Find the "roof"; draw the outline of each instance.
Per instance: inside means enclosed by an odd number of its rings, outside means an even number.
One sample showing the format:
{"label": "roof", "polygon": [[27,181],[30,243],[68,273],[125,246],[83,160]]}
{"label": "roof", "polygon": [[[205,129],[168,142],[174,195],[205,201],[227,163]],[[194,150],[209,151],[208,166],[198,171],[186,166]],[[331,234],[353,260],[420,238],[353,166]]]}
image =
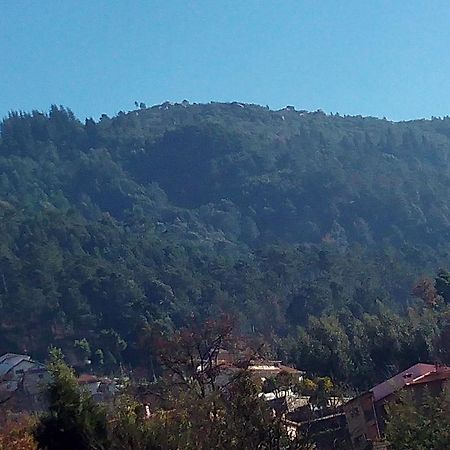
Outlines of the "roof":
{"label": "roof", "polygon": [[106,377],[100,377],[95,375],[89,374],[81,374],[78,378],[78,383],[80,384],[101,383],[112,384],[115,382],[114,381]]}
{"label": "roof", "polygon": [[37,373],[39,374],[44,372],[48,372],[48,368],[43,364],[41,363],[35,362],[36,366],[29,369],[26,373],[29,374],[33,374]]}
{"label": "roof", "polygon": [[254,361],[248,366],[248,370],[254,372],[260,372],[278,374],[282,372],[293,374],[300,374],[305,373],[295,368],[284,365],[279,361]]}
{"label": "roof", "polygon": [[0,357],[0,377],[5,375],[14,367],[23,361],[31,361],[31,357],[27,355],[23,355],[11,353],[6,353]]}
{"label": "roof", "polygon": [[19,354],[13,353],[6,353],[0,356],[0,364],[7,360],[17,357],[19,357],[27,359],[31,359],[30,356],[26,355]]}
{"label": "roof", "polygon": [[412,386],[422,384],[424,384],[436,381],[442,381],[446,380],[450,378],[450,368],[446,367],[441,367],[435,372],[433,372],[423,376],[417,379],[410,383],[408,383],[408,386]]}
{"label": "roof", "polygon": [[279,367],[281,370],[281,371],[294,374],[303,374],[306,372],[299,370],[299,369],[288,366],[281,364],[280,363]]}
{"label": "roof", "polygon": [[97,376],[89,374],[81,374],[78,379],[78,383],[82,384],[87,383],[94,383],[102,381],[97,377]]}
{"label": "roof", "polygon": [[443,366],[439,366],[432,364],[417,363],[413,366],[403,371],[386,381],[377,385],[369,391],[373,393],[374,401],[376,402],[398,391],[406,386],[417,382],[430,374],[438,372],[450,371],[450,368]]}
{"label": "roof", "polygon": [[303,374],[304,372],[296,368],[284,365],[280,361],[263,358],[253,359],[243,353],[236,354],[224,349],[220,349],[217,356],[217,365],[223,368],[245,368],[249,371],[254,372],[262,372],[275,375],[281,372],[286,372],[292,374]]}

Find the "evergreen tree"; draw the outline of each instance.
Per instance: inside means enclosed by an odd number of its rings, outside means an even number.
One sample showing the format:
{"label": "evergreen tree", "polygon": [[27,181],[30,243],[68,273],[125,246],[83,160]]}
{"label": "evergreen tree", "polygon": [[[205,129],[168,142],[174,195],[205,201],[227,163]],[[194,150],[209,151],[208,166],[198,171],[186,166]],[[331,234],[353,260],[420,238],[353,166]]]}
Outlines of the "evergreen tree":
{"label": "evergreen tree", "polygon": [[51,358],[49,369],[53,379],[48,391],[48,412],[41,419],[35,432],[35,437],[38,443],[38,448],[44,450],[108,450],[110,447],[107,430],[106,414],[103,408],[94,403],[90,395],[79,388],[74,372],[63,361],[62,353],[54,348],[51,352]]}

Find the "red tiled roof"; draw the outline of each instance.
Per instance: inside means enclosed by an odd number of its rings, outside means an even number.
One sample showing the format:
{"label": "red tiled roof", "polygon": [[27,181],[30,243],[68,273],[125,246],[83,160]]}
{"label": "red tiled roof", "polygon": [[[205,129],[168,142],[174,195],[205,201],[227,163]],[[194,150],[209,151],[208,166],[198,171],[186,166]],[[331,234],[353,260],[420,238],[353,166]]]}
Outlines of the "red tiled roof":
{"label": "red tiled roof", "polygon": [[92,383],[100,381],[95,375],[85,374],[81,374],[78,379],[78,383]]}
{"label": "red tiled roof", "polygon": [[447,370],[450,371],[450,368],[443,366],[438,366],[431,364],[418,363],[398,374],[386,381],[374,387],[370,390],[373,394],[375,402],[380,400],[398,391],[407,385],[417,382],[430,374],[438,372],[442,372]]}
{"label": "red tiled roof", "polygon": [[81,374],[78,378],[78,380],[77,380],[79,384],[98,383],[107,384],[114,384],[114,381],[109,378],[105,377],[98,376],[90,374]]}

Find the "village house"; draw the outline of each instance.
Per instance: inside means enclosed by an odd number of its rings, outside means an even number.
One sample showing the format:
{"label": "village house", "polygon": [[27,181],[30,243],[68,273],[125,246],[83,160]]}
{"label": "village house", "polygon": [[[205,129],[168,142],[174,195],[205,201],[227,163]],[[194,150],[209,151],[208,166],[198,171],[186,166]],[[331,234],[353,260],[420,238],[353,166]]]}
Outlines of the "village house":
{"label": "village house", "polygon": [[78,381],[79,386],[92,397],[95,402],[104,403],[112,400],[117,393],[118,387],[116,381],[110,379],[106,377],[99,377],[94,375],[88,374],[83,374],[79,376]]}
{"label": "village house", "polygon": [[[213,364],[214,367],[218,369],[216,379],[217,385],[226,385],[233,376],[241,370],[246,369],[255,383],[262,386],[268,380],[273,379],[281,374],[290,379],[292,384],[302,381],[305,372],[300,370],[283,364],[279,361],[261,358],[250,358],[245,355],[235,355],[225,350],[220,350]],[[208,364],[203,363],[197,369],[198,371],[210,369]]]}
{"label": "village house", "polygon": [[333,450],[338,447],[351,448],[349,435],[343,405],[351,399],[339,396],[331,396],[327,398],[326,404],[319,405],[314,403],[310,396],[301,396],[293,394],[290,402],[286,402],[285,412],[282,416],[288,432],[291,436],[295,436],[299,434],[307,434],[313,442],[316,450]]}
{"label": "village house", "polygon": [[334,450],[336,441],[349,443],[349,439],[343,407],[343,403],[349,399],[331,396],[327,400],[327,405],[322,407],[312,404],[310,396],[301,395],[296,391],[295,386],[302,382],[305,374],[302,370],[285,365],[281,361],[261,358],[249,358],[244,355],[236,356],[224,350],[219,350],[215,365],[221,368],[215,381],[219,384],[226,384],[232,376],[242,369],[246,369],[256,384],[261,387],[260,398],[264,399],[272,410],[274,415],[281,417],[290,436],[294,437],[299,433],[314,434],[314,445],[317,450]]}
{"label": "village house", "polygon": [[0,396],[2,400],[8,401],[8,407],[20,410],[35,411],[43,410],[45,402],[43,394],[51,378],[45,365],[39,362],[32,360],[31,356],[12,353],[6,353],[0,357]]}
{"label": "village house", "polygon": [[30,356],[26,355],[22,355],[13,353],[6,353],[0,357],[0,380],[3,384],[5,381],[16,382],[22,379],[24,372],[28,370],[33,367],[35,367],[40,364],[32,361]]}
{"label": "village house", "polygon": [[298,416],[298,411],[287,414],[284,421],[285,425],[290,436],[294,437],[299,434],[308,435],[314,443],[314,450],[335,450],[338,444],[340,449],[344,444],[346,448],[351,449],[350,439],[346,425],[346,418],[341,407],[331,409],[326,408],[313,414],[309,418],[302,415]]}
{"label": "village house", "polygon": [[264,381],[277,376],[282,373],[290,376],[293,382],[299,382],[303,379],[304,372],[298,369],[289,366],[283,365],[281,361],[265,360],[251,360],[249,365],[248,365],[247,369],[255,380]]}
{"label": "village house", "polygon": [[436,395],[441,392],[445,384],[450,377],[450,367],[437,365],[418,363],[384,382],[377,385],[368,391],[352,399],[344,405],[344,409],[349,433],[355,450],[361,450],[369,448],[383,450],[388,448],[383,439],[387,412],[386,406],[397,398],[397,394],[404,389],[411,390],[415,399],[419,399],[425,388],[432,394]]}

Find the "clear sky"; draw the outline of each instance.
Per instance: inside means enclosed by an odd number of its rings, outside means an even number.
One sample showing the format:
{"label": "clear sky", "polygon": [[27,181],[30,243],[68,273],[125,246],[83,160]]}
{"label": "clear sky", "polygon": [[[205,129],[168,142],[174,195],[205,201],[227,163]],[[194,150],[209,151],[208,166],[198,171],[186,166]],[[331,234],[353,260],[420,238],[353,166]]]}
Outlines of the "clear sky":
{"label": "clear sky", "polygon": [[104,0],[0,0],[0,116],[5,116],[9,110],[47,110],[52,103],[68,106],[81,118],[88,116],[98,118],[102,112],[111,115],[134,108],[134,100],[149,105],[186,99],[192,102],[237,101],[256,103],[277,109],[286,105],[294,105],[299,109],[379,116],[397,120],[446,115],[450,114],[450,2],[435,0],[172,0]]}

